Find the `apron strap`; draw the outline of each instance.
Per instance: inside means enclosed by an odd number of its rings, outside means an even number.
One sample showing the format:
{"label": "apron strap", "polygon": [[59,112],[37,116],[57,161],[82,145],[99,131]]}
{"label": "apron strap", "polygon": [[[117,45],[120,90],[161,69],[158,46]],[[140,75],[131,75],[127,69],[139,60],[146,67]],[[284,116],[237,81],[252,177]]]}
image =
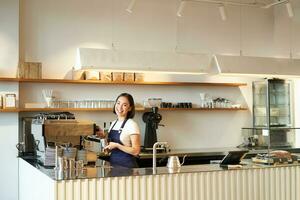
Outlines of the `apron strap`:
{"label": "apron strap", "polygon": [[[128,119],[126,118],[123,122],[119,130],[117,131],[121,134],[122,131]],[[110,131],[113,130],[114,127],[118,121],[119,120],[116,120],[111,129],[110,130]]]}
{"label": "apron strap", "polygon": [[128,119],[126,118],[123,122],[119,130],[120,135],[121,134],[124,127]]}
{"label": "apron strap", "polygon": [[110,130],[111,131],[114,127],[118,121],[117,119]]}

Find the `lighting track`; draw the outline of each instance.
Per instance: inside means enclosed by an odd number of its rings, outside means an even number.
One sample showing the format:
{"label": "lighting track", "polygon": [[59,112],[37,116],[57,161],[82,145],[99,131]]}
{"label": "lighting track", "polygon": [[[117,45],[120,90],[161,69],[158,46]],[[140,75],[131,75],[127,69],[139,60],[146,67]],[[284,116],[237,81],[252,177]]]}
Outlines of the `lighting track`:
{"label": "lighting track", "polygon": [[258,7],[267,6],[264,4],[255,2],[251,3],[242,3],[230,1],[213,0],[182,0],[182,2],[199,2],[208,3],[217,4],[230,5],[243,6],[256,7],[260,8]]}
{"label": "lighting track", "polygon": [[221,15],[222,20],[226,20],[226,17],[227,19],[224,5],[244,6],[253,7],[263,9],[268,9],[274,6],[280,5],[281,4],[285,4],[288,14],[288,15],[291,19],[294,15],[293,9],[291,4],[290,1],[291,0],[278,0],[275,2],[269,4],[259,3],[255,1],[252,3],[242,3],[230,1],[214,0],[181,0],[180,3],[180,5],[177,12],[177,16],[181,18],[184,7],[187,2],[198,2],[203,3],[218,4],[219,6],[219,11]]}
{"label": "lighting track", "polygon": [[274,6],[285,3],[289,3],[289,0],[285,0],[281,1],[279,0],[279,1],[272,3],[266,5],[261,7],[262,8],[267,9]]}

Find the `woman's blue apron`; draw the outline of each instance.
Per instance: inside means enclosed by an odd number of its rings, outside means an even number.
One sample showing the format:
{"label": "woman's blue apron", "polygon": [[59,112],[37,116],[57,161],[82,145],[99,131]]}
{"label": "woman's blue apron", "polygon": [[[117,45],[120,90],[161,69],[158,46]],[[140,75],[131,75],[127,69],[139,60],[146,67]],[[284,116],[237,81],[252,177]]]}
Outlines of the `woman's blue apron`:
{"label": "woman's blue apron", "polygon": [[[136,160],[136,158],[132,155],[122,151],[120,149],[116,148],[111,150],[111,153],[109,161],[112,166],[120,166],[130,168],[134,168],[138,167]],[[128,119],[125,119],[122,124],[119,130],[113,130],[114,127],[118,120],[115,122],[110,131],[108,135],[108,138],[110,142],[114,142],[123,145],[123,144],[120,139],[120,136],[127,120]]]}

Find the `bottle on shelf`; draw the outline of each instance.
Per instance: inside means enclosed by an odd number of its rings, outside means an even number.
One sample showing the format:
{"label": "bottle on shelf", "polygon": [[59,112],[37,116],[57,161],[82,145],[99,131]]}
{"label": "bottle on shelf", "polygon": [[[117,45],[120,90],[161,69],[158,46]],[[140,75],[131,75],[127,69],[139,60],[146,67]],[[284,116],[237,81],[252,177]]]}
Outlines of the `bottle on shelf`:
{"label": "bottle on shelf", "polygon": [[14,93],[8,93],[10,94],[6,94],[5,93],[4,98],[3,108],[8,109],[15,109],[17,107],[16,102],[16,94]]}

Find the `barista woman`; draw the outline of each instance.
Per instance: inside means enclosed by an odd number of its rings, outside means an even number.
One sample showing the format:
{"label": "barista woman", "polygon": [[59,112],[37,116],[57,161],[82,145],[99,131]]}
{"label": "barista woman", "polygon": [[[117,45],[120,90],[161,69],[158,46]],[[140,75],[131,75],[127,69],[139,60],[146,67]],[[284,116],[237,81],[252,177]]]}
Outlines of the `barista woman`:
{"label": "barista woman", "polygon": [[117,116],[117,120],[113,121],[108,133],[109,144],[104,149],[111,151],[110,159],[109,160],[112,166],[116,165],[125,167],[130,168],[138,167],[136,160],[136,156],[138,156],[140,152],[140,131],[138,126],[136,122],[132,119],[135,114],[135,107],[133,98],[130,94],[126,93],[121,93],[117,98],[114,107],[113,111]]}

